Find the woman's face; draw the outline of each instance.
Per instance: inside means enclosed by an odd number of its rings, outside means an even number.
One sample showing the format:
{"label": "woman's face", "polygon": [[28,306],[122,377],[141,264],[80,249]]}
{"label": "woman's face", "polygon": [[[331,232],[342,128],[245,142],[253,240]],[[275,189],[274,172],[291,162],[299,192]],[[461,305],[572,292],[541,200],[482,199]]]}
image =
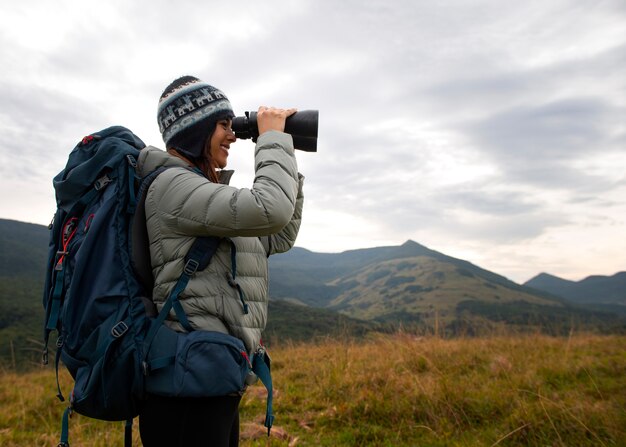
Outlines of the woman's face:
{"label": "woman's face", "polygon": [[227,164],[227,160],[229,153],[230,145],[236,141],[236,138],[231,128],[232,123],[232,119],[222,119],[217,122],[215,130],[212,135],[210,141],[210,155],[214,165],[214,167],[221,169],[225,168]]}

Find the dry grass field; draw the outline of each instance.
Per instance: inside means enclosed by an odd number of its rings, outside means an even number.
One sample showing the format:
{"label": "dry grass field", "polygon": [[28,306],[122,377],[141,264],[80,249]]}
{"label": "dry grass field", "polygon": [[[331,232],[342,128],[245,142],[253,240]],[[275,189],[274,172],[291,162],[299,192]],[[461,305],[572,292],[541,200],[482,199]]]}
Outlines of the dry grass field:
{"label": "dry grass field", "polygon": [[[537,335],[452,339],[421,337],[400,333],[360,341],[324,340],[272,348],[276,422],[269,442],[261,427],[264,410],[264,389],[260,386],[252,387],[243,399],[241,407],[241,446],[250,446],[538,446],[626,446],[626,337],[586,335],[558,338]],[[64,403],[57,401],[54,370],[47,368],[20,375],[6,370],[0,373],[0,446],[57,446]],[[70,442],[73,447],[123,446],[123,423],[102,422],[75,415],[70,422]],[[64,371],[61,377],[64,392],[71,388],[69,377]],[[135,446],[141,446],[135,424]]]}

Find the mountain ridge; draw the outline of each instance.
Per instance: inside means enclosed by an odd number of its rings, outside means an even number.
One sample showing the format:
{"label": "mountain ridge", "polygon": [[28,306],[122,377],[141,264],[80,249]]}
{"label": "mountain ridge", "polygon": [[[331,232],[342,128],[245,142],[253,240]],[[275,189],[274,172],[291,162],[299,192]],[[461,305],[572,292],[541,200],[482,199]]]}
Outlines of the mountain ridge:
{"label": "mountain ridge", "polygon": [[[626,317],[622,318],[619,311],[626,306],[615,308],[571,304],[568,300],[550,292],[518,284],[500,275],[463,260],[440,253],[412,240],[408,240],[401,245],[358,249],[337,253],[318,253],[297,246],[286,253],[270,257],[270,319],[265,335],[267,339],[304,341],[320,336],[337,336],[360,337],[369,332],[395,330],[400,326],[427,333],[437,327],[442,334],[489,334],[508,326],[516,331],[545,330],[560,334],[568,333],[573,324],[604,332],[626,332]],[[0,361],[23,356],[29,362],[37,362],[34,343],[41,338],[43,314],[42,297],[45,266],[48,248],[49,229],[40,225],[0,219]],[[585,283],[590,287],[604,278],[597,275]]]}
{"label": "mountain ridge", "polygon": [[571,302],[581,304],[622,305],[626,305],[626,271],[621,271],[611,275],[590,275],[579,281],[574,281],[568,280],[543,272],[537,275],[524,283],[525,286],[544,291],[561,297]]}
{"label": "mountain ridge", "polygon": [[[391,260],[422,256],[453,264],[458,268],[468,270],[474,274],[498,285],[516,291],[524,291],[528,292],[524,286],[516,283],[503,276],[480,267],[468,261],[446,255],[409,239],[399,246],[388,246],[350,250],[334,254],[316,253],[306,249],[294,248],[286,253],[270,257],[270,281],[277,298],[291,298],[297,294],[303,303],[318,307],[323,307],[331,301],[338,291],[332,282],[341,276],[372,264]],[[306,292],[298,292],[297,284],[315,289],[316,295],[312,296]],[[560,296],[555,296],[542,290],[534,291],[545,298],[556,300],[562,300]]]}

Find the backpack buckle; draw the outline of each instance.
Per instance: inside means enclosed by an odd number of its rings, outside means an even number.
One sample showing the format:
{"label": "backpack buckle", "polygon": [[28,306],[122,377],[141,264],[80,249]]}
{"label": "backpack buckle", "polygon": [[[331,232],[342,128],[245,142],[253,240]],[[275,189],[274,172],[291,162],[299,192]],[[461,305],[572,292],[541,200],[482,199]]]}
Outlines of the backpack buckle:
{"label": "backpack buckle", "polygon": [[111,178],[107,175],[105,175],[97,179],[94,183],[94,188],[99,191],[101,189],[108,185],[108,184],[112,182]]}
{"label": "backpack buckle", "polygon": [[128,154],[126,156],[129,163],[133,168],[137,168],[137,163],[135,159],[132,155]]}
{"label": "backpack buckle", "polygon": [[112,328],[110,332],[113,337],[118,338],[125,334],[128,330],[128,326],[124,321],[120,321]]}
{"label": "backpack buckle", "polygon": [[183,269],[183,272],[187,275],[191,275],[196,272],[199,266],[199,262],[193,259],[188,259]]}
{"label": "backpack buckle", "polygon": [[55,271],[59,271],[63,270],[63,260],[64,256],[69,254],[69,252],[59,250],[61,251],[57,251],[56,256],[55,264],[56,264],[54,268]]}

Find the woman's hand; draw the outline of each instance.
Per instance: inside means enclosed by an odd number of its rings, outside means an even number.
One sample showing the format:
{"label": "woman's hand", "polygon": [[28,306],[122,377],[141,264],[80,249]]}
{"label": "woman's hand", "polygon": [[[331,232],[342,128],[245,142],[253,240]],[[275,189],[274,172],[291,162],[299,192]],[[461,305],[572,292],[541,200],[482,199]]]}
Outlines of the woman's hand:
{"label": "woman's hand", "polygon": [[257,127],[260,135],[268,131],[275,130],[282,132],[284,132],[286,119],[290,116],[296,113],[297,109],[293,108],[287,109],[281,109],[272,107],[260,106],[257,113]]}

